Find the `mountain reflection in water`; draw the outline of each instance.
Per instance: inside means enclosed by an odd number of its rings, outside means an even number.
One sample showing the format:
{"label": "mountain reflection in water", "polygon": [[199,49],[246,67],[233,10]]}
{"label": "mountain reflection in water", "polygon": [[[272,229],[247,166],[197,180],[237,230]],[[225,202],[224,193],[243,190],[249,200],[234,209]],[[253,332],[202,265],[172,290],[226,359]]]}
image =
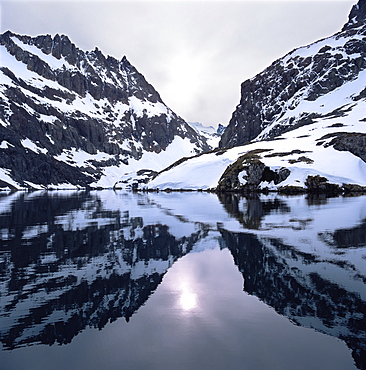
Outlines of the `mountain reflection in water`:
{"label": "mountain reflection in water", "polygon": [[[104,192],[41,192],[0,195],[0,337],[4,351],[36,344],[69,343],[87,327],[104,328],[107,323],[123,317],[128,321],[147,301],[161,283],[165,274],[176,261],[186,255],[212,248],[218,244],[223,248],[227,247],[243,277],[245,292],[255,296],[297,325],[308,327],[343,340],[352,351],[352,355],[358,368],[366,369],[366,197],[350,198],[319,198],[267,196],[240,197],[235,195],[191,194],[140,194]],[[183,310],[190,310],[198,305],[196,293],[183,289],[179,302]]]}

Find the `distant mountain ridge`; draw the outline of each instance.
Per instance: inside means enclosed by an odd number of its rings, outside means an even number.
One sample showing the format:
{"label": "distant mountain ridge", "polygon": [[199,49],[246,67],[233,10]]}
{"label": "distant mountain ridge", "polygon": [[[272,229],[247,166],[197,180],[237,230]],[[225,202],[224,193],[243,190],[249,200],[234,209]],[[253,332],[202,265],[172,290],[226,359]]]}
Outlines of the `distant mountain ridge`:
{"label": "distant mountain ridge", "polygon": [[0,94],[0,179],[3,185],[12,187],[83,186],[112,186],[124,173],[142,169],[159,170],[185,155],[191,155],[210,149],[205,138],[195,131],[180,117],[164,104],[159,94],[124,56],[120,61],[110,56],[105,57],[98,48],[89,52],[80,51],[65,35],[45,35],[34,37],[17,35],[9,31],[0,36],[0,47],[2,56]]}
{"label": "distant mountain ridge", "polygon": [[207,140],[208,144],[213,148],[217,148],[222,135],[226,128],[226,127],[219,123],[216,129],[212,126],[206,126],[199,122],[188,122],[189,125],[193,128],[200,134],[204,136]]}

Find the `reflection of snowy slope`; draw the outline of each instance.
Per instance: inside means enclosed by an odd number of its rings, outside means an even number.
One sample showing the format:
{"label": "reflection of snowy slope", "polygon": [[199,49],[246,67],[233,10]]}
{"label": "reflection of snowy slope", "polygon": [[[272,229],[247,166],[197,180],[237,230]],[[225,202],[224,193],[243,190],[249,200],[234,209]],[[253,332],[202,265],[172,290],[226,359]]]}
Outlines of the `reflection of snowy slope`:
{"label": "reflection of snowy slope", "polygon": [[342,339],[353,351],[353,355],[358,365],[365,361],[366,356],[364,315],[366,308],[366,262],[365,258],[366,242],[366,197],[321,199],[317,198],[268,196],[259,198],[239,198],[221,199],[226,208],[237,220],[238,224],[229,221],[222,224],[221,231],[226,244],[232,252],[235,261],[244,277],[244,290],[257,296],[283,314],[302,326],[309,327]]}
{"label": "reflection of snowy slope", "polygon": [[338,230],[357,229],[362,225],[366,229],[366,197],[333,198],[317,201],[316,197],[311,205],[311,198],[300,197],[292,198],[271,195],[261,197],[262,203],[257,199],[257,208],[263,208],[263,204],[279,199],[285,206],[267,213],[257,214],[253,217],[261,217],[256,229],[250,229],[244,220],[252,218],[250,212],[255,207],[245,198],[241,198],[238,202],[238,209],[237,218],[241,224],[236,224],[232,222],[223,223],[223,227],[232,231],[242,232],[244,227],[244,231],[255,234],[262,240],[273,238],[279,239],[283,244],[290,245],[303,253],[309,253],[320,259],[339,261],[347,260],[360,274],[366,271],[366,262],[363,257],[365,244],[358,247],[350,238],[349,244],[339,248],[332,242],[332,237]]}
{"label": "reflection of snowy slope", "polygon": [[[356,320],[365,301],[365,247],[362,243],[365,225],[365,197],[351,198],[335,198],[287,197],[274,195],[244,198],[231,194],[187,193],[130,193],[104,191],[100,192],[44,192],[22,193],[1,198],[0,205],[0,238],[1,339],[6,349],[36,343],[67,343],[87,326],[103,328],[108,321],[123,317],[128,320],[148,299],[161,282],[164,275],[177,259],[187,254],[217,247],[228,246],[240,270],[245,276],[245,286],[247,291],[258,296],[281,313],[292,318],[301,325],[314,327],[327,333],[341,337],[347,342],[352,320]],[[342,239],[343,231],[347,237],[347,243]]]}
{"label": "reflection of snowy slope", "polygon": [[255,295],[274,308],[281,314],[288,317],[296,323],[305,327],[309,327],[344,340],[351,349],[354,359],[362,370],[366,355],[366,329],[364,323],[364,315],[366,308],[366,296],[360,292],[365,292],[365,276],[354,270],[352,265],[342,264],[335,261],[319,258],[310,253],[302,253],[292,246],[284,244],[279,239],[262,239],[250,234],[223,231],[223,237],[232,254],[236,263],[244,278],[244,290],[251,294]]}
{"label": "reflection of snowy slope", "polygon": [[[166,272],[178,258],[191,251],[196,244],[195,250],[199,251],[212,246],[207,240],[217,240],[218,233],[210,233],[206,227],[198,222],[187,221],[169,210],[155,204],[147,196],[128,193],[105,192],[92,194],[70,193],[69,198],[62,193],[54,193],[45,193],[25,195],[6,207],[9,213],[0,216],[2,238],[0,242],[2,273],[0,287],[2,294],[0,313],[2,322],[1,337],[5,347],[12,348],[31,343],[62,343],[71,341],[76,334],[87,326],[103,327],[107,321],[124,316],[127,320],[144,303],[157,287]],[[27,215],[16,231],[12,231],[12,217],[19,218],[20,213]],[[39,214],[38,209],[48,209],[47,214]],[[41,320],[35,324],[33,318],[35,314]]]}
{"label": "reflection of snowy slope", "polygon": [[[330,198],[304,196],[292,197],[279,196],[275,194],[258,197],[243,197],[222,193],[219,204],[212,194],[198,193],[150,194],[157,204],[186,220],[199,220],[208,227],[220,231],[222,237],[218,240],[229,248],[244,277],[245,290],[256,295],[279,312],[305,327],[311,327],[322,332],[343,339],[353,351],[353,355],[358,365],[363,361],[365,354],[366,327],[364,321],[364,314],[366,307],[366,261],[364,257],[366,245],[366,197]],[[205,239],[194,245],[196,250],[209,239]]]}

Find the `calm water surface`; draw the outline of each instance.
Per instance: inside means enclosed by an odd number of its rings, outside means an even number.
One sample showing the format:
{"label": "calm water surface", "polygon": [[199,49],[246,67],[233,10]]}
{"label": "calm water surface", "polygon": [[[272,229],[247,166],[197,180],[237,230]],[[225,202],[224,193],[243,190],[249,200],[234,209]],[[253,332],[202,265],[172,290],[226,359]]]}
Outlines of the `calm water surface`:
{"label": "calm water surface", "polygon": [[366,197],[344,198],[263,196],[259,197],[219,196],[203,193],[137,194],[108,191],[86,193],[65,191],[0,194],[0,368],[5,370],[22,369],[248,369],[366,369]]}

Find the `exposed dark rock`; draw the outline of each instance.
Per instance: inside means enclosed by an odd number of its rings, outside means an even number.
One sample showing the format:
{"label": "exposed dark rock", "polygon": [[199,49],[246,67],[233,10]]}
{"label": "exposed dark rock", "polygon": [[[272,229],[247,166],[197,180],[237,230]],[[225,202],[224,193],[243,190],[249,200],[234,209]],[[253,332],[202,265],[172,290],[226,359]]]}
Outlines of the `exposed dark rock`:
{"label": "exposed dark rock", "polygon": [[300,154],[309,153],[308,151],[304,151],[297,149],[296,149],[289,152],[277,152],[269,154],[264,155],[264,157],[270,158],[271,157],[283,157],[295,154]]}
{"label": "exposed dark rock", "polygon": [[313,160],[309,158],[304,156],[300,156],[300,157],[296,159],[292,159],[288,160],[288,163],[292,164],[302,162],[304,162],[308,164],[312,164],[314,162]]}
{"label": "exposed dark rock", "polygon": [[343,151],[348,151],[362,159],[366,163],[366,134],[360,133],[338,133],[334,139],[328,144],[333,146],[336,150]]}
{"label": "exposed dark rock", "polygon": [[343,31],[351,29],[363,24],[366,19],[366,1],[364,0],[359,0],[358,3],[353,6],[349,15],[349,17],[348,21],[344,26],[342,30]]}
{"label": "exposed dark rock", "polygon": [[324,177],[318,175],[312,176],[309,175],[306,180],[305,183],[306,188],[307,186],[307,191],[313,193],[339,194],[343,193],[342,192],[342,188],[337,184],[330,183],[327,181],[329,180]]}
{"label": "exposed dark rock", "polygon": [[355,184],[343,184],[342,187],[345,195],[349,195],[362,193],[366,193],[366,187]]}
{"label": "exposed dark rock", "polygon": [[14,180],[25,187],[33,187],[25,182],[25,180],[34,184],[42,185],[46,187],[58,184],[65,184],[70,183],[75,185],[84,187],[94,180],[98,179],[98,170],[92,174],[88,175],[78,169],[63,162],[58,161],[51,157],[41,153],[36,153],[29,149],[18,145],[7,149],[0,149],[0,167],[9,170],[9,173]]}
{"label": "exposed dark rock", "polygon": [[278,170],[272,170],[260,160],[259,154],[267,150],[255,150],[247,153],[239,157],[234,163],[227,167],[220,179],[217,189],[218,192],[235,191],[242,191],[246,192],[257,191],[259,186],[263,182],[267,182],[269,183],[273,181],[276,185],[285,180],[290,174],[290,170],[286,168],[281,168]]}
{"label": "exposed dark rock", "polygon": [[265,166],[259,159],[259,157],[256,152],[249,152],[239,157],[234,163],[227,167],[220,179],[218,184],[217,191],[221,192],[224,191],[232,191],[245,190],[252,191],[257,190],[264,170]]}
{"label": "exposed dark rock", "polygon": [[217,134],[222,135],[226,128],[226,126],[225,126],[220,123],[218,125],[217,132],[216,130]]}
{"label": "exposed dark rock", "polygon": [[288,185],[284,186],[278,187],[278,190],[277,190],[279,194],[293,195],[302,194],[306,193],[306,189],[302,187],[298,186],[295,186]]}
{"label": "exposed dark rock", "polygon": [[261,182],[267,182],[269,183],[273,181],[273,182],[276,186],[288,178],[291,173],[291,171],[287,168],[283,167],[279,169],[273,170],[266,166],[262,174]]}

